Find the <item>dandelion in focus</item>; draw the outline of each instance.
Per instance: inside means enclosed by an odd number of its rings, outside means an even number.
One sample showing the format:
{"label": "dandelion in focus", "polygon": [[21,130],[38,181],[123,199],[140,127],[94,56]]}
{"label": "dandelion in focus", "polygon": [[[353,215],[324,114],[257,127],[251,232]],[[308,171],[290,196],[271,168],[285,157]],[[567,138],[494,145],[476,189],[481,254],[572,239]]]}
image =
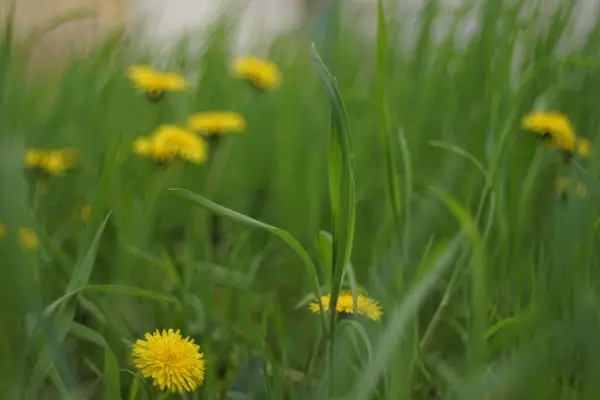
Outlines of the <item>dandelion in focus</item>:
{"label": "dandelion in focus", "polygon": [[36,234],[32,229],[24,228],[19,228],[18,235],[19,233],[19,240],[23,248],[28,249],[36,249],[38,246],[38,238]]}
{"label": "dandelion in focus", "polygon": [[[357,297],[357,314],[365,316],[375,321],[379,321],[381,319],[383,312],[377,301],[363,295],[358,294]],[[351,292],[345,291],[340,293],[337,301],[336,310],[338,313],[351,314],[355,314],[354,305],[354,300]],[[326,312],[329,312],[331,308],[331,294],[328,294],[321,297],[321,301]],[[314,313],[319,313],[320,311],[319,302],[315,301],[309,304],[309,310]]]}
{"label": "dandelion in focus", "polygon": [[138,91],[146,93],[147,97],[153,101],[157,101],[161,99],[166,92],[179,92],[184,91],[187,87],[187,83],[185,79],[178,74],[158,71],[149,66],[143,65],[134,65],[129,68],[129,77],[133,84],[133,85]]}
{"label": "dandelion in focus", "polygon": [[231,71],[234,77],[245,80],[257,89],[262,91],[276,88],[281,83],[281,75],[277,66],[270,61],[255,57],[241,57],[234,61],[231,68]]}
{"label": "dandelion in focus", "polygon": [[161,125],[151,137],[140,137],[135,140],[133,144],[133,151],[138,155],[151,157],[157,162],[164,163],[170,161],[174,158],[177,157],[194,164],[202,164],[206,160],[208,151],[206,142],[191,131],[182,128],[175,125]]}
{"label": "dandelion in focus", "polygon": [[133,347],[132,355],[134,364],[145,378],[153,378],[153,385],[159,387],[162,391],[169,390],[175,392],[192,391],[203,384],[205,369],[204,359],[199,346],[189,337],[182,337],[179,330],[156,330],[153,334],[147,333],[144,340],[138,339]]}
{"label": "dandelion in focus", "polygon": [[238,133],[243,132],[246,128],[246,120],[243,115],[235,112],[219,111],[212,111],[210,112],[201,112],[191,115],[188,119],[188,129],[201,134],[209,136],[212,135],[224,135],[230,133]]}
{"label": "dandelion in focus", "polygon": [[68,171],[75,168],[79,162],[79,154],[76,149],[68,148],[63,149],[52,150],[32,149],[27,149],[25,155],[25,165],[27,168],[36,169],[47,175],[51,175],[58,176],[63,175]]}

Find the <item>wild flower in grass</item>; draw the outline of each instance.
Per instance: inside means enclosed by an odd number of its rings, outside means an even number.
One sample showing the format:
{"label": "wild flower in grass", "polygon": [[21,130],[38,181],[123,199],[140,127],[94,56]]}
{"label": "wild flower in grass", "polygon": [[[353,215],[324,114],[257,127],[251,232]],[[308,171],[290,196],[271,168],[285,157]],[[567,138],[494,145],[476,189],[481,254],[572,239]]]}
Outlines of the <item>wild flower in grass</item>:
{"label": "wild flower in grass", "polygon": [[[363,295],[358,294],[357,297],[357,314],[365,316],[375,321],[379,321],[381,319],[383,312],[377,301]],[[340,293],[337,302],[336,309],[337,313],[354,314],[354,302],[352,294],[350,291],[345,291]],[[329,312],[331,308],[330,302],[331,300],[331,293],[320,297],[325,311]],[[319,313],[320,311],[319,302],[315,301],[309,304],[309,310],[314,313]]]}
{"label": "wild flower in grass", "polygon": [[204,135],[222,135],[230,133],[236,133],[243,132],[246,128],[246,121],[243,115],[235,112],[221,111],[211,111],[209,112],[201,112],[191,115],[188,119],[188,129]]}
{"label": "wild flower in grass", "polygon": [[204,359],[199,346],[189,337],[182,337],[179,330],[156,330],[153,334],[147,333],[144,340],[138,339],[133,347],[132,355],[135,367],[139,369],[142,375],[147,378],[153,378],[153,385],[164,391],[169,390],[175,392],[192,391],[203,384],[205,369]]}
{"label": "wild flower in grass", "polygon": [[52,150],[34,149],[27,149],[25,155],[25,166],[29,168],[37,169],[48,175],[64,175],[64,173],[76,167],[79,161],[79,154],[75,149],[69,148]]}
{"label": "wild flower in grass", "polygon": [[583,137],[578,139],[571,123],[566,115],[556,112],[546,112],[536,111],[528,114],[522,120],[522,125],[523,129],[536,133],[543,139],[547,141],[551,146],[563,151],[567,154],[569,160],[575,151],[581,158],[588,158],[591,152],[591,142]]}
{"label": "wild flower in grass", "polygon": [[136,65],[129,68],[129,77],[136,89],[146,94],[150,100],[155,101],[160,100],[166,92],[173,92],[184,91],[187,87],[187,83],[185,79],[178,74],[158,71],[149,66],[143,65]]}
{"label": "wild flower in grass", "polygon": [[4,224],[0,222],[0,239],[5,238],[6,234],[6,228]]}
{"label": "wild flower in grass", "polygon": [[[555,185],[555,189],[557,193],[565,198],[569,195],[568,194],[572,187],[572,181],[568,178],[563,177],[557,179]],[[574,193],[576,197],[583,198],[587,197],[588,193],[588,187],[582,183],[578,183],[575,189]]]}
{"label": "wild flower in grass", "polygon": [[279,69],[274,63],[257,57],[241,57],[234,61],[231,68],[232,73],[234,77],[245,80],[253,85],[257,90],[267,90],[276,88],[280,84],[281,76]]}
{"label": "wild flower in grass", "polygon": [[136,154],[153,158],[156,162],[167,162],[178,156],[182,159],[195,164],[200,164],[206,161],[207,153],[207,145],[204,140],[190,131],[174,125],[161,125],[151,137],[141,137],[136,139],[133,144],[133,149]]}
{"label": "wild flower in grass", "polygon": [[19,228],[18,235],[19,233],[19,240],[23,248],[28,249],[36,249],[38,246],[38,238],[36,234],[32,229],[24,228]]}
{"label": "wild flower in grass", "polygon": [[86,205],[81,209],[80,213],[80,217],[81,219],[84,223],[88,223],[90,219],[91,215],[92,209],[91,205]]}
{"label": "wild flower in grass", "polygon": [[548,140],[552,139],[564,141],[575,141],[575,132],[567,116],[557,112],[550,112],[537,111],[527,114],[521,121],[523,129],[533,132]]}

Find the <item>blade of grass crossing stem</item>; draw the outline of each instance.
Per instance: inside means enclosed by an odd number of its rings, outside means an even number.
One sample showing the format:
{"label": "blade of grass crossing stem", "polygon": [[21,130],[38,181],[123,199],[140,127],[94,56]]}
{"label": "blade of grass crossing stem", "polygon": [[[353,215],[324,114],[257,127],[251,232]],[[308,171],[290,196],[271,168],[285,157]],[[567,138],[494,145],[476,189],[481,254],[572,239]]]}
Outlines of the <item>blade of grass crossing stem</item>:
{"label": "blade of grass crossing stem", "polygon": [[67,293],[56,300],[44,309],[42,314],[44,317],[48,317],[65,302],[74,296],[84,292],[99,292],[104,293],[125,295],[135,297],[147,298],[158,301],[165,302],[177,303],[177,299],[149,290],[135,287],[113,284],[108,284],[106,285],[88,285]]}
{"label": "blade of grass crossing stem", "polygon": [[430,273],[411,289],[404,299],[402,303],[397,305],[389,315],[387,327],[378,341],[378,345],[373,350],[373,357],[351,392],[353,400],[367,400],[372,398],[372,394],[376,389],[381,376],[385,372],[394,353],[397,349],[412,321],[416,317],[422,303],[435,288],[438,282],[455,259],[456,255],[464,240],[462,232],[458,232],[454,237],[445,250],[435,260]]}
{"label": "blade of grass crossing stem", "polygon": [[472,318],[471,345],[471,368],[476,371],[483,365],[486,355],[486,344],[485,335],[487,320],[487,312],[486,279],[483,242],[476,223],[466,210],[455,200],[439,188],[435,187],[430,187],[434,193],[446,206],[458,221],[471,243],[472,250],[471,269],[471,297],[473,314]]}
{"label": "blade of grass crossing stem", "polygon": [[[289,232],[271,225],[269,225],[229,209],[211,201],[204,197],[181,188],[168,189],[176,195],[196,205],[216,214],[253,227],[264,229],[278,236],[300,257],[305,265],[310,283],[311,283],[313,293],[319,303],[321,302],[321,294],[319,281],[316,267],[310,256],[298,241]],[[326,320],[323,314],[323,319],[324,327],[326,327]]]}
{"label": "blade of grass crossing stem", "polygon": [[396,163],[394,157],[395,152],[392,146],[389,124],[389,113],[386,90],[387,64],[387,27],[383,5],[383,0],[378,0],[377,7],[377,97],[379,116],[379,131],[384,153],[388,195],[395,229],[395,234],[399,234],[401,227],[401,216],[400,193],[398,182],[396,178],[395,167]]}
{"label": "blade of grass crossing stem", "polygon": [[[356,202],[355,185],[353,170],[353,152],[347,114],[341,95],[334,79],[322,61],[313,45],[312,50],[313,66],[320,80],[331,107],[331,119],[330,148],[328,164],[329,175],[330,198],[333,223],[332,235],[333,239],[332,264],[332,289],[330,303],[334,310],[341,289],[345,266],[350,264],[354,232]],[[333,377],[335,333],[335,325],[338,317],[335,312],[330,312],[330,376]],[[335,386],[331,378],[331,389]]]}

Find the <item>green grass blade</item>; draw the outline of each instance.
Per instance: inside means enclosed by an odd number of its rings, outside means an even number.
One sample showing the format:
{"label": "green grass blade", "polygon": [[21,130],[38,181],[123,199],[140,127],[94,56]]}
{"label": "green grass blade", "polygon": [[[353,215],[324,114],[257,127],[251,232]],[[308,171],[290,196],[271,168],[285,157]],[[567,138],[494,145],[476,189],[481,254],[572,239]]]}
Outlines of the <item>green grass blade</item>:
{"label": "green grass blade", "polygon": [[388,32],[384,9],[383,0],[377,0],[377,7],[377,101],[379,129],[380,138],[384,154],[385,170],[390,209],[392,213],[392,217],[396,234],[400,234],[402,225],[401,216],[400,190],[397,178],[396,167],[395,152],[391,138],[389,115],[390,115],[387,91],[387,79],[388,73],[387,68],[388,60],[387,56],[388,50]]}
{"label": "green grass blade", "polygon": [[104,356],[104,372],[103,376],[104,386],[104,400],[119,400],[122,398],[120,392],[120,386],[121,386],[119,373],[119,367],[117,359],[115,355],[109,347],[105,347]]}
{"label": "green grass blade", "polygon": [[124,285],[112,284],[108,284],[106,285],[87,285],[67,293],[56,300],[45,308],[42,315],[46,318],[50,316],[53,312],[68,300],[77,295],[86,292],[96,292],[121,295],[151,299],[157,301],[163,302],[178,303],[175,298],[168,296],[149,290]]}
{"label": "green grass blade", "polygon": [[[312,51],[313,66],[320,80],[331,107],[331,122],[330,145],[328,165],[329,173],[330,200],[333,220],[332,234],[333,238],[331,296],[330,303],[336,305],[338,299],[346,266],[350,264],[354,235],[356,212],[356,197],[353,167],[353,151],[346,109],[335,80],[322,61],[313,44]],[[333,360],[335,337],[335,326],[337,319],[336,313],[332,312],[330,316],[330,371],[333,377]]]}

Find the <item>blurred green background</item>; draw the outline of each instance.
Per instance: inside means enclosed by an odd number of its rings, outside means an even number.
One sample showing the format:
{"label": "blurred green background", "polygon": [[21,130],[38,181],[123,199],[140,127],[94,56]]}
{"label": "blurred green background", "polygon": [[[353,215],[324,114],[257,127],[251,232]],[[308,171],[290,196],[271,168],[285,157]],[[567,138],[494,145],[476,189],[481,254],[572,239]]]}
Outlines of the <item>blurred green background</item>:
{"label": "blurred green background", "polygon": [[[155,104],[134,90],[127,77],[127,67],[157,59],[142,51],[134,37],[115,34],[85,56],[72,57],[60,73],[27,73],[28,58],[35,36],[23,42],[13,39],[11,22],[5,24],[0,52],[0,219],[7,227],[7,237],[0,241],[0,367],[1,399],[154,399],[159,393],[136,374],[131,362],[131,343],[154,329],[175,328],[197,340],[206,358],[206,384],[198,391],[172,399],[596,399],[600,396],[599,285],[597,157],[569,162],[520,128],[520,118],[533,109],[559,110],[569,116],[578,134],[591,140],[597,149],[600,24],[580,48],[559,52],[575,2],[567,2],[541,25],[522,11],[526,1],[485,1],[478,9],[482,25],[466,43],[454,34],[470,9],[450,13],[434,0],[423,9],[414,47],[402,46],[404,24],[387,20],[381,8],[376,39],[370,40],[337,20],[337,12],[325,13],[315,28],[296,31],[275,40],[267,57],[281,68],[284,82],[277,90],[259,93],[229,75],[229,25],[216,24],[201,56],[180,50],[158,60],[161,67],[184,75],[193,85],[187,92],[170,94]],[[330,154],[331,104],[312,64],[311,45],[313,41],[342,93],[347,112],[355,188],[355,229],[343,286],[362,289],[383,306],[384,320],[375,322],[359,317],[340,320],[332,337],[306,305],[313,290],[302,259],[275,234],[220,216],[221,240],[215,246],[206,230],[212,214],[167,190],[182,187],[245,215],[290,232],[302,244],[317,267],[323,293],[332,289],[330,233],[335,243],[342,233],[333,231],[328,179],[336,160]],[[245,114],[249,124],[246,133],[225,137],[211,163],[202,166],[180,163],[159,166],[131,152],[134,137],[148,135],[161,123],[183,124],[192,112],[227,109]],[[77,170],[46,181],[22,166],[25,148],[78,147],[83,161]],[[556,195],[554,181],[560,176],[588,186],[587,197]],[[40,241],[37,250],[23,250],[18,243],[16,227],[34,228]],[[437,41],[432,30],[441,16],[452,21],[450,33]],[[81,221],[80,210],[89,203],[93,209],[90,222]],[[334,352],[324,351],[336,341]]]}

